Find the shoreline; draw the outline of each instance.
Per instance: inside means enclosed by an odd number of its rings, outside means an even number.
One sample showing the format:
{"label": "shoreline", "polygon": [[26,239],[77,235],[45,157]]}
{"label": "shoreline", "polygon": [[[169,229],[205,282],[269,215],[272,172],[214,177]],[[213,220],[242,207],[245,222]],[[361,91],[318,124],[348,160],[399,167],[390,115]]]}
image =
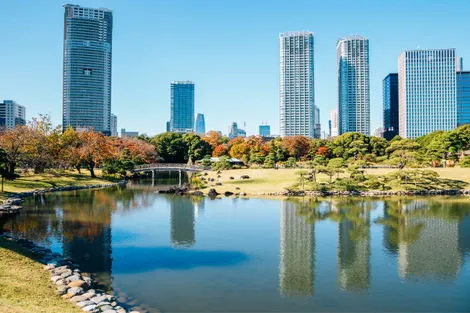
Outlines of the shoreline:
{"label": "shoreline", "polygon": [[22,198],[39,195],[47,193],[67,191],[72,191],[90,189],[94,189],[107,188],[117,186],[125,186],[127,183],[126,179],[118,182],[111,182],[102,184],[80,185],[73,185],[56,187],[37,189],[31,191],[17,192],[18,193],[6,192],[4,193],[7,197],[12,198]]}
{"label": "shoreline", "polygon": [[140,313],[140,311],[134,310],[130,305],[117,301],[116,297],[98,289],[93,289],[97,284],[89,273],[82,273],[77,265],[73,260],[42,246],[36,244],[29,240],[14,237],[8,234],[1,232],[0,237],[8,241],[12,241],[17,245],[29,252],[35,257],[32,260],[44,265],[42,269],[50,273],[50,277],[51,285],[57,295],[63,299],[68,300],[78,308],[86,312],[97,313],[101,312],[112,313]]}

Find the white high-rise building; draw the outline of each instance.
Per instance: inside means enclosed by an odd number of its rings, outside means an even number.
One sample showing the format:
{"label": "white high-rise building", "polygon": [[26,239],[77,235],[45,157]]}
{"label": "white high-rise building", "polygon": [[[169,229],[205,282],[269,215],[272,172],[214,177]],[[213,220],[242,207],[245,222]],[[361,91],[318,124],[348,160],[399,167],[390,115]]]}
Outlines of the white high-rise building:
{"label": "white high-rise building", "polygon": [[339,131],[338,126],[339,128],[338,121],[338,111],[339,110],[335,109],[331,111],[330,112],[331,130],[331,137],[335,137],[339,135]]}
{"label": "white high-rise building", "polygon": [[280,34],[280,132],[281,136],[290,136],[301,135],[310,137],[314,137],[315,133],[315,113],[316,115],[314,96],[314,38],[312,32],[293,32]]}
{"label": "white high-rise building", "polygon": [[361,36],[350,36],[339,39],[337,43],[337,59],[338,81],[338,108],[339,134],[350,132],[358,132],[369,135],[370,131],[370,91],[369,68],[369,40]]}
{"label": "white high-rise building", "polygon": [[413,139],[438,130],[451,130],[457,127],[456,64],[456,60],[455,49],[434,49],[432,50],[420,50],[406,51],[401,54],[398,59],[399,81],[399,136]]}
{"label": "white high-rise building", "polygon": [[26,125],[25,111],[25,107],[19,104],[12,100],[4,100],[0,105],[0,130],[12,129],[19,125]]}

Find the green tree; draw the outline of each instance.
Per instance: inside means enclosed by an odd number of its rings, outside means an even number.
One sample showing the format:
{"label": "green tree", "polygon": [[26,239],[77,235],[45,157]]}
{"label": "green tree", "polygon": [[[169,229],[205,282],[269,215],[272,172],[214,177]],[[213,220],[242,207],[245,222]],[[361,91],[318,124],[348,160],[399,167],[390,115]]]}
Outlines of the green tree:
{"label": "green tree", "polygon": [[156,136],[151,139],[151,142],[154,146],[158,156],[166,163],[186,163],[188,160],[188,146],[184,139],[182,134],[178,133],[170,132],[166,132],[168,133],[163,133]]}
{"label": "green tree", "polygon": [[210,145],[198,135],[192,133],[188,133],[183,136],[183,140],[187,146],[187,152],[188,158],[190,158],[194,161],[202,159],[207,155],[211,155],[212,153],[212,149]]}

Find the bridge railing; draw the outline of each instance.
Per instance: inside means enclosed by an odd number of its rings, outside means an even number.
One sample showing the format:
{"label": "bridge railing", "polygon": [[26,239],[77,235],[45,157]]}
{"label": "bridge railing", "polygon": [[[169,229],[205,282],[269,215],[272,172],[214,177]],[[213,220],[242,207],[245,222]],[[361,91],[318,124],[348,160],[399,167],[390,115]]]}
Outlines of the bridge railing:
{"label": "bridge railing", "polygon": [[153,169],[170,168],[175,169],[173,168],[180,169],[204,170],[203,169],[205,168],[203,166],[197,165],[192,165],[173,163],[156,163],[154,164],[146,164],[135,166],[134,171],[144,170],[149,169]]}

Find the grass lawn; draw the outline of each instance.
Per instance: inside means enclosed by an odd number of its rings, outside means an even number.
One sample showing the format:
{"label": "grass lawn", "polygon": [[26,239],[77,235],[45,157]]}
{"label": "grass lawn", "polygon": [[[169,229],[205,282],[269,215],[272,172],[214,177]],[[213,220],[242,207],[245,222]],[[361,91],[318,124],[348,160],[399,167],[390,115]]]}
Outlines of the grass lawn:
{"label": "grass lawn", "polygon": [[[75,185],[86,185],[107,183],[109,180],[101,178],[91,178],[88,171],[82,171],[82,174],[78,174],[77,172],[67,171],[64,172],[48,171],[41,174],[24,174],[12,181],[6,180],[4,182],[4,192],[20,192],[31,191],[37,189]],[[97,171],[96,175],[100,176],[101,172]]]}
{"label": "grass lawn", "polygon": [[[207,171],[208,175],[202,177],[209,178],[214,178],[215,182],[208,182],[206,188],[202,191],[206,192],[211,188],[215,188],[220,194],[226,191],[237,192],[243,192],[249,195],[258,195],[266,193],[274,193],[283,191],[297,182],[299,177],[296,173],[299,169],[237,169],[222,171],[221,175],[213,171]],[[457,168],[428,168],[435,171],[443,178],[462,181],[470,184],[470,172],[470,168]],[[373,175],[382,175],[397,171],[397,169],[367,169],[364,174]],[[329,178],[323,174],[317,174],[317,181],[328,181]],[[247,175],[251,178],[244,180],[240,178],[243,175]],[[348,176],[346,172],[339,176]],[[216,182],[223,183],[217,187]],[[230,177],[234,178],[232,181]]]}
{"label": "grass lawn", "polygon": [[28,313],[33,312],[37,313],[41,312],[48,313],[78,313],[82,311],[74,305],[55,294],[55,290],[50,281],[50,274],[42,269],[43,265],[33,260],[28,252],[13,242],[0,238],[0,312],[5,313]]}

